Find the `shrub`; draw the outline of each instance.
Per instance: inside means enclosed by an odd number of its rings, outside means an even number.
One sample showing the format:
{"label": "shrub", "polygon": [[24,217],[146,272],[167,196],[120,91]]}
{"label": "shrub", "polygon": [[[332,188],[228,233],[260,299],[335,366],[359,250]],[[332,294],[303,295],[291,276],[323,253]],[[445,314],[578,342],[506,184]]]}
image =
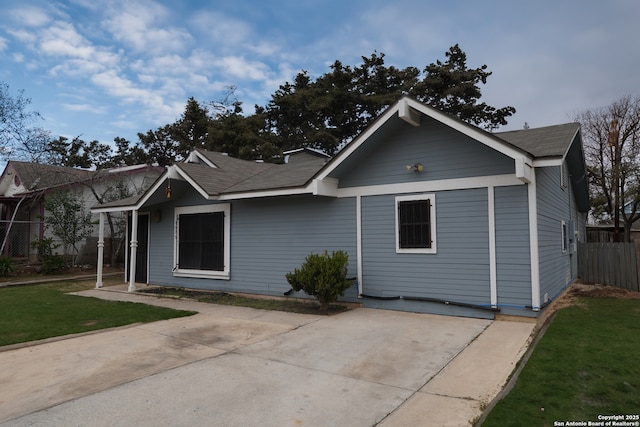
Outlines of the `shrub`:
{"label": "shrub", "polygon": [[0,276],[8,276],[14,272],[13,263],[12,265],[13,262],[11,257],[4,256],[0,256]]}
{"label": "shrub", "polygon": [[347,272],[348,256],[346,252],[342,251],[333,251],[330,256],[325,249],[324,254],[312,254],[308,255],[300,268],[286,274],[286,279],[295,291],[304,290],[305,293],[316,297],[320,304],[320,310],[324,311],[328,310],[330,304],[337,301],[339,297],[343,295],[345,290],[351,286],[354,281],[346,278]]}
{"label": "shrub", "polygon": [[42,263],[42,273],[48,274],[57,272],[66,268],[66,263],[64,258],[62,255],[56,254],[53,252],[61,245],[53,244],[53,238],[45,238],[40,240],[36,240],[31,243],[32,248],[37,249],[39,258]]}

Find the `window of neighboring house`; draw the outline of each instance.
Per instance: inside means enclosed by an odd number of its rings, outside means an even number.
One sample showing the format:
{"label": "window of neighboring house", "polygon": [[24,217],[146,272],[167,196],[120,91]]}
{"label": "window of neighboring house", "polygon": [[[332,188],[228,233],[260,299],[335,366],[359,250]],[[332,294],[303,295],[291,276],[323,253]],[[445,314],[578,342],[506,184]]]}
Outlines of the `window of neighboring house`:
{"label": "window of neighboring house", "polygon": [[566,222],[562,220],[561,224],[562,244],[562,253],[566,253],[569,243],[568,227]]}
{"label": "window of neighboring house", "polygon": [[175,265],[174,274],[182,276],[192,277],[229,278],[230,251],[230,208],[228,204],[221,205],[214,204],[210,205],[175,208],[176,220],[174,259]]}
{"label": "window of neighboring house", "polygon": [[403,196],[396,197],[396,253],[436,253],[435,200],[435,195],[431,194],[425,195]]}

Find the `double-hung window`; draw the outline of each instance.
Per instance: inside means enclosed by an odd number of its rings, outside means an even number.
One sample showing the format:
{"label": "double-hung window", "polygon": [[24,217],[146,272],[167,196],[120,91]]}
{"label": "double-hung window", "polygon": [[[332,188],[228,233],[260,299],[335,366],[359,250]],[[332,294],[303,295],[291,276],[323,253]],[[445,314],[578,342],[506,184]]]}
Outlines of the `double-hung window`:
{"label": "double-hung window", "polygon": [[180,207],[175,209],[176,218],[175,222],[174,275],[192,277],[204,277],[229,279],[230,247],[229,241],[230,227],[230,208],[228,204],[213,204],[200,206]]}
{"label": "double-hung window", "polygon": [[396,253],[436,253],[435,201],[435,194],[420,194],[422,195],[402,196],[396,197]]}

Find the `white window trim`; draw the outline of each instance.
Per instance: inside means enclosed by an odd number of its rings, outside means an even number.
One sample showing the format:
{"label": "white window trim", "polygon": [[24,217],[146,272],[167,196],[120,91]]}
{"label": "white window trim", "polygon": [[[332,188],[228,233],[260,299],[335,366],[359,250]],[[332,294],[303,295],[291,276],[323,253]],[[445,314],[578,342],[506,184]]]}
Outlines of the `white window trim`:
{"label": "white window trim", "polygon": [[[180,207],[176,207],[174,211],[174,267],[173,275],[181,277],[203,278],[229,280],[230,278],[230,204],[209,204],[204,205]],[[178,239],[179,233],[178,227],[179,223],[178,219],[181,214],[211,213],[214,212],[224,212],[224,270],[220,271],[185,269],[178,268],[179,252],[179,243]]]}
{"label": "white window trim", "polygon": [[[395,225],[396,247],[396,253],[432,254],[437,254],[436,221],[436,211],[435,204],[436,206],[435,194],[414,194],[416,195],[398,196],[395,197]],[[430,228],[432,243],[430,248],[400,248],[399,226],[398,209],[399,202],[406,201],[416,201],[418,200],[430,200]]]}
{"label": "white window trim", "polygon": [[563,220],[561,222],[561,246],[562,252],[563,254],[567,252],[568,246],[569,245],[568,232],[569,232],[567,223]]}

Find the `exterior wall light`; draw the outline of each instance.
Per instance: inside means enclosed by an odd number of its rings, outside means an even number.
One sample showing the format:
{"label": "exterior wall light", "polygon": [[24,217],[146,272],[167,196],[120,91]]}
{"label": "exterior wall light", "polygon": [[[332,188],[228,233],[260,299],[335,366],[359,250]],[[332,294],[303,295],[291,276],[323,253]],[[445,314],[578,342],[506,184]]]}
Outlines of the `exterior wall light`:
{"label": "exterior wall light", "polygon": [[424,166],[420,163],[418,162],[412,165],[407,165],[406,167],[407,171],[412,171],[416,173],[421,172],[424,170]]}

